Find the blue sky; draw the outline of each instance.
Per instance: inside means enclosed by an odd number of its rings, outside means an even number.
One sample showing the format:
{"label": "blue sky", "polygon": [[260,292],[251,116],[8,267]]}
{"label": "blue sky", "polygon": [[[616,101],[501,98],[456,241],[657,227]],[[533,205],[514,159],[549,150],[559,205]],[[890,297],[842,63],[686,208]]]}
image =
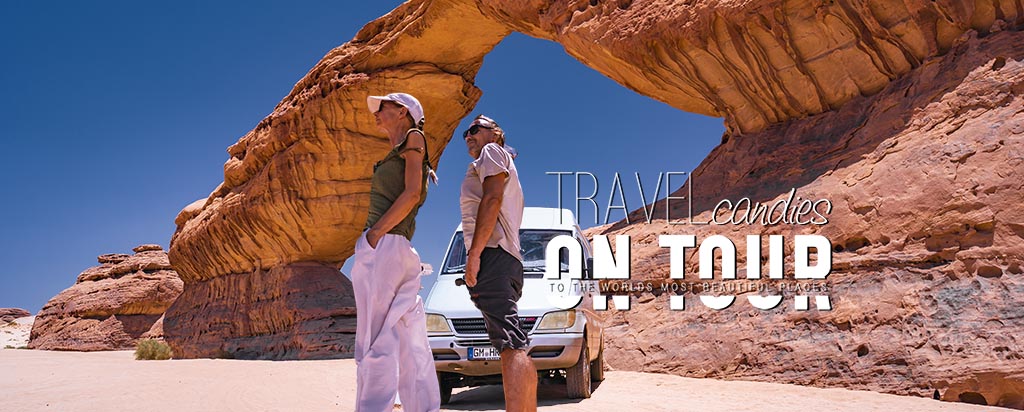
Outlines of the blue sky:
{"label": "blue sky", "polygon": [[[0,164],[0,181],[6,197],[0,206],[4,222],[0,246],[0,307],[20,307],[36,313],[51,297],[73,284],[80,271],[97,264],[96,256],[106,253],[131,253],[131,247],[150,242],[168,246],[176,215],[185,205],[205,196],[222,181],[227,147],[255,126],[326,52],[350,39],[366,23],[396,7],[397,1],[342,3],[322,1],[274,2],[255,1],[232,5],[185,1],[154,5],[123,1],[43,3],[18,1],[0,4],[0,44],[5,55],[0,70],[0,117],[4,126],[0,143],[7,158]],[[649,197],[660,172],[691,170],[717,145],[724,130],[721,119],[685,113],[624,88],[568,56],[559,45],[514,33],[487,56],[476,82],[485,94],[462,127],[480,112],[495,118],[507,132],[509,143],[520,151],[518,165],[528,207],[557,205],[556,179],[544,172],[563,171],[591,172],[598,177],[601,224],[614,173],[620,172],[629,209],[642,205],[632,174],[639,171]],[[440,162],[441,187],[432,186],[418,220],[414,244],[424,261],[438,268],[452,230],[458,223],[458,189],[469,158],[460,139],[450,143]],[[572,208],[573,183],[566,177],[562,202]],[[580,215],[581,227],[594,226],[594,212],[585,210]],[[623,219],[623,212],[615,210],[610,220]]]}

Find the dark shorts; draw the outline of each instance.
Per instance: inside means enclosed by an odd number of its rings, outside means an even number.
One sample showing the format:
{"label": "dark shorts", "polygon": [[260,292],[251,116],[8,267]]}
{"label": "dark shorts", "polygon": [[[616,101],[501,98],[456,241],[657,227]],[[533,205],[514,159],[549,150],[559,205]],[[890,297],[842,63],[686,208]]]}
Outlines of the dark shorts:
{"label": "dark shorts", "polygon": [[529,338],[522,328],[518,314],[517,303],[522,294],[523,280],[523,266],[519,260],[501,248],[485,248],[481,255],[481,260],[476,287],[468,288],[472,300],[478,309],[482,312],[486,329],[492,345],[501,352],[506,348],[517,349],[525,349],[529,343]]}

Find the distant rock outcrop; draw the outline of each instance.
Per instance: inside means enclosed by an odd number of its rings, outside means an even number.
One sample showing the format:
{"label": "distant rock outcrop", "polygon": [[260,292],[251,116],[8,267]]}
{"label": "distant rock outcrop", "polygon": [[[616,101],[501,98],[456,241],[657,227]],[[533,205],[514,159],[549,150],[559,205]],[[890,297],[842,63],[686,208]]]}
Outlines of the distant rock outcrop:
{"label": "distant rock outcrop", "polygon": [[8,323],[13,321],[18,318],[29,316],[31,316],[31,313],[23,309],[17,308],[0,308],[0,323]]}
{"label": "distant rock outcrop", "polygon": [[50,300],[38,314],[30,335],[29,347],[33,349],[89,351],[125,349],[133,348],[138,338],[154,328],[154,324],[181,292],[183,284],[168,262],[167,255],[159,245],[144,245],[134,248],[134,254],[106,254],[98,257],[99,265],[85,270],[79,275],[75,284]]}

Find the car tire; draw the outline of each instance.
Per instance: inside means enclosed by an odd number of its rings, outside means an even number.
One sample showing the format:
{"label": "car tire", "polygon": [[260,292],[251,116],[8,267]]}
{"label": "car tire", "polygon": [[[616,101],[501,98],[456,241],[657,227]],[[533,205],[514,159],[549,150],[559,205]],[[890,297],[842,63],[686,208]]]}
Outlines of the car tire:
{"label": "car tire", "polygon": [[591,375],[588,344],[587,346],[585,338],[576,364],[566,370],[566,382],[567,396],[571,399],[581,399],[590,398],[592,386],[591,383]]}
{"label": "car tire", "polygon": [[446,379],[441,372],[437,372],[440,395],[440,400],[442,405],[449,403],[451,399],[453,388],[452,384]]}
{"label": "car tire", "polygon": [[604,345],[602,340],[599,347],[599,352],[596,359],[592,362],[590,368],[591,376],[591,380],[595,382],[600,382],[604,380],[604,362],[603,357]]}

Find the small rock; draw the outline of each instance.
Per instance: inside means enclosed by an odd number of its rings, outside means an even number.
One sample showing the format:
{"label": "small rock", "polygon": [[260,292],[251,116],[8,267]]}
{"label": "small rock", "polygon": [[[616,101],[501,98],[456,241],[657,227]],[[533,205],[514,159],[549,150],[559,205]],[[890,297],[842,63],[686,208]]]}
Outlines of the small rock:
{"label": "small rock", "polygon": [[157,244],[144,244],[133,248],[134,253],[139,253],[147,251],[163,251],[163,247]]}
{"label": "small rock", "polygon": [[126,254],[112,253],[110,254],[106,254],[100,255],[97,259],[99,263],[112,263],[114,264],[119,263],[125,260],[130,256]]}

